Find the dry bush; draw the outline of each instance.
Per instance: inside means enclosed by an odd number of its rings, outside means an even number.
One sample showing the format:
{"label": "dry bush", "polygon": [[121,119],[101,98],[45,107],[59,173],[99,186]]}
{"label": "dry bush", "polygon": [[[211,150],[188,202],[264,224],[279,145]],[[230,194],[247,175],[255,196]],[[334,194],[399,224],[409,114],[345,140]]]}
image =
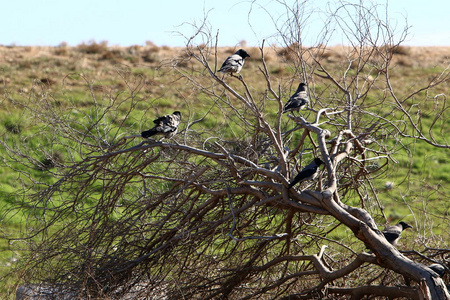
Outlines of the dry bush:
{"label": "dry bush", "polygon": [[144,62],[151,63],[156,63],[160,62],[161,58],[160,57],[157,53],[159,51],[148,50],[144,50],[142,53],[142,59]]}
{"label": "dry bush", "polygon": [[396,46],[391,47],[390,50],[391,53],[394,54],[407,56],[411,54],[411,48],[407,46],[396,45]]}
{"label": "dry bush", "polygon": [[[164,49],[158,46],[151,42],[147,42],[146,46],[140,51],[140,54],[143,61],[149,63],[157,63],[161,61],[161,56],[158,54],[162,51],[164,51]],[[172,49],[170,49],[170,52],[172,52]]]}
{"label": "dry bush", "polygon": [[55,47],[53,53],[58,56],[67,56],[69,53],[69,48],[67,47]]}
{"label": "dry bush", "polygon": [[300,47],[302,46],[297,43],[294,43],[290,45],[283,48],[280,48],[278,51],[278,56],[283,58],[284,60],[289,61],[294,61],[297,57],[298,49],[302,48]]}
{"label": "dry bush", "polygon": [[102,54],[108,51],[108,43],[107,41],[103,41],[99,43],[95,41],[90,41],[87,43],[83,43],[77,46],[77,48],[80,52],[88,54]]}
{"label": "dry bush", "polygon": [[394,63],[395,63],[401,66],[406,67],[410,67],[414,66],[414,61],[411,57],[401,55],[403,56],[395,57],[393,59]]}
{"label": "dry bush", "polygon": [[57,82],[57,80],[50,78],[47,77],[39,79],[39,82],[46,85],[50,86],[56,84]]}
{"label": "dry bush", "polygon": [[287,74],[287,72],[285,68],[283,67],[278,67],[271,69],[270,73],[272,74],[279,75],[283,75]]}
{"label": "dry bush", "polygon": [[160,47],[162,48],[161,49],[164,51],[170,51],[173,49],[171,47],[164,45]]}
{"label": "dry bush", "polygon": [[317,52],[316,56],[318,60],[326,59],[328,60],[333,56],[335,55],[333,51],[325,46],[319,45],[320,46],[315,48],[317,48],[316,54]]}
{"label": "dry bush", "polygon": [[122,61],[124,56],[124,55],[121,49],[106,49],[99,53],[101,54],[100,57],[101,60],[106,60],[110,61],[114,63],[118,63]]}

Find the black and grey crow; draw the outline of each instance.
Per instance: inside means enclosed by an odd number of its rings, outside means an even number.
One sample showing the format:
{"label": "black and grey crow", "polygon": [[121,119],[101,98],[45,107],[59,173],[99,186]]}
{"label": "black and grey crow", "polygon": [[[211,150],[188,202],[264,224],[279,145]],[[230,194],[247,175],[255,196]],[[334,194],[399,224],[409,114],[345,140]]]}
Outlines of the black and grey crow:
{"label": "black and grey crow", "polygon": [[143,138],[148,138],[154,135],[162,135],[166,138],[170,138],[174,136],[177,132],[178,126],[181,120],[181,114],[179,111],[175,111],[173,114],[160,117],[152,121],[155,125],[154,127],[146,131],[143,131],[141,134]]}
{"label": "black and grey crow", "polygon": [[245,61],[245,58],[250,56],[245,50],[241,49],[239,49],[236,53],[228,57],[224,62],[218,72],[227,73],[231,73],[231,74],[235,73],[239,73],[243,66]]}
{"label": "black and grey crow", "polygon": [[383,235],[385,236],[386,240],[394,246],[396,246],[402,232],[404,230],[408,228],[412,228],[412,226],[402,221],[397,224],[392,226],[386,227],[384,231],[382,231]]}
{"label": "black and grey crow", "polygon": [[446,271],[445,267],[441,264],[437,263],[435,263],[428,266],[428,267],[438,274],[441,278],[442,277],[445,275]]}
{"label": "black and grey crow", "polygon": [[323,164],[323,161],[319,158],[315,158],[313,161],[297,174],[293,180],[289,183],[288,188],[290,188],[296,184],[300,182],[308,180],[312,180],[316,178],[318,174],[319,166]]}
{"label": "black and grey crow", "polygon": [[309,101],[307,93],[307,85],[304,83],[300,83],[296,91],[290,98],[286,103],[284,107],[283,112],[284,113],[291,111],[299,111],[309,103]]}

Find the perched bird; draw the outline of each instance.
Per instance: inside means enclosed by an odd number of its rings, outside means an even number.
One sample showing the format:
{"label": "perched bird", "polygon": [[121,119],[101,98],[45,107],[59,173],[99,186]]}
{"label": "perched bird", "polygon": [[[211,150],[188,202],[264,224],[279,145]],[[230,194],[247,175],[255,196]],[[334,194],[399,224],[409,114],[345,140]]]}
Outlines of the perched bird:
{"label": "perched bird", "polygon": [[438,274],[441,278],[442,277],[445,275],[446,271],[445,267],[441,264],[437,263],[435,263],[428,266],[428,267]]}
{"label": "perched bird", "polygon": [[146,131],[143,131],[141,134],[143,138],[148,138],[154,135],[162,135],[166,138],[170,138],[174,136],[177,132],[178,126],[181,120],[181,113],[178,111],[176,111],[172,114],[166,115],[153,120],[153,122],[155,125],[154,127]]}
{"label": "perched bird", "polygon": [[386,227],[384,231],[382,231],[383,235],[385,236],[386,240],[394,246],[396,246],[402,232],[404,230],[408,228],[413,228],[412,226],[402,221],[397,224],[392,226]]}
{"label": "perched bird", "polygon": [[319,166],[323,164],[323,162],[320,158],[316,158],[308,165],[296,175],[292,182],[289,183],[288,188],[290,188],[296,184],[300,182],[308,180],[312,180],[316,178],[318,174]]}
{"label": "perched bird", "polygon": [[283,112],[284,113],[291,111],[298,111],[305,107],[309,102],[308,96],[307,93],[307,85],[304,83],[300,83],[296,91],[290,98],[286,103],[284,107]]}
{"label": "perched bird", "polygon": [[228,57],[224,62],[218,72],[227,73],[231,73],[231,75],[234,73],[239,73],[243,66],[245,61],[245,58],[250,56],[245,50],[241,49],[239,49],[236,53]]}

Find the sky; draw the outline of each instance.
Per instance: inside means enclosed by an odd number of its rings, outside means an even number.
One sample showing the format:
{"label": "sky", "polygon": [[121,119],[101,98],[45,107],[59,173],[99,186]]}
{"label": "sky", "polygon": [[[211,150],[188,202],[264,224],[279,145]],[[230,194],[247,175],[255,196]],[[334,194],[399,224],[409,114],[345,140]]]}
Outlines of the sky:
{"label": "sky", "polygon": [[[244,40],[248,46],[260,46],[263,40],[277,42],[273,39],[276,32],[274,21],[281,25],[286,17],[286,5],[291,6],[296,0],[125,0],[8,0],[1,3],[0,32],[0,45],[35,46],[56,46],[64,43],[73,46],[94,41],[98,42],[107,41],[110,46],[118,45],[123,46],[144,45],[149,41],[159,46],[185,46],[188,38],[195,32],[195,28],[201,25],[206,16],[207,31],[211,32],[212,36],[218,37],[218,46],[237,46]],[[421,0],[375,0],[371,3],[388,4],[388,8],[390,24],[402,29],[406,24],[405,17],[410,28],[403,45],[420,46],[450,46],[450,23],[449,18],[450,0],[430,0],[425,2]],[[328,2],[337,2],[333,0],[311,0],[305,4],[300,0],[308,15],[304,30],[311,39],[304,43],[313,43],[323,28],[323,14],[318,10],[325,10]],[[328,44],[343,44],[342,37],[332,36]],[[348,0],[355,3],[369,3],[369,0]]]}

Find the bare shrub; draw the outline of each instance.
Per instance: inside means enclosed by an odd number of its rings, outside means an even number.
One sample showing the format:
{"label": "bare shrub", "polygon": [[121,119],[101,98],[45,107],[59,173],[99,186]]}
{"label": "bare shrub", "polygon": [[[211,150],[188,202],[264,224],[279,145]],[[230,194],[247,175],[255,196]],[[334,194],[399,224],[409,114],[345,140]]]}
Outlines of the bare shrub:
{"label": "bare shrub", "polygon": [[83,43],[77,46],[78,50],[81,52],[88,54],[102,54],[106,52],[108,48],[108,43],[107,41],[103,41],[99,43],[93,40],[94,41],[90,41],[87,43]]}
{"label": "bare shrub", "polygon": [[60,56],[67,56],[69,53],[69,48],[67,43],[65,42],[63,42],[58,45],[58,46],[53,49],[54,54]]}
{"label": "bare shrub", "polygon": [[123,56],[124,56],[121,50],[119,49],[113,49],[107,50],[109,49],[106,49],[101,52],[100,60],[107,60],[111,61],[115,63],[121,62],[123,60]]}
{"label": "bare shrub", "polygon": [[293,43],[293,44],[286,46],[278,51],[278,55],[287,61],[291,61],[295,60],[297,56],[296,54],[301,47],[298,43]]}
{"label": "bare shrub", "polygon": [[389,50],[392,54],[403,55],[407,56],[411,54],[410,47],[398,45],[391,47]]}
{"label": "bare shrub", "polygon": [[412,67],[414,65],[413,61],[410,57],[406,56],[402,56],[398,57],[395,57],[394,62],[401,66],[410,67]]}

